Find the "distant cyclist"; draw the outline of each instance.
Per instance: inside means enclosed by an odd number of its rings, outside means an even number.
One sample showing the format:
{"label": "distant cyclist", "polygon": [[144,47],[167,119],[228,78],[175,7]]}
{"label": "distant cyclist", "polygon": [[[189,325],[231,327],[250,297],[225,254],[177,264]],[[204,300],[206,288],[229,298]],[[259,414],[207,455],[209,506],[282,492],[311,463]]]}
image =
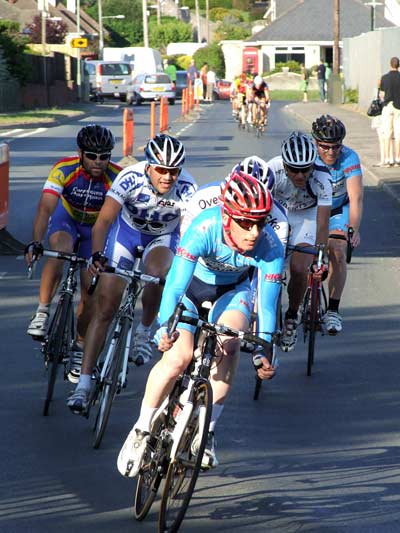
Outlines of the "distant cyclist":
{"label": "distant cyclist", "polygon": [[339,311],[340,300],[345,286],[347,271],[346,259],[347,237],[348,228],[352,227],[354,231],[351,241],[352,247],[357,247],[360,243],[360,235],[359,230],[361,222],[363,206],[363,187],[361,163],[359,157],[355,151],[342,144],[347,131],[342,121],[330,115],[322,115],[315,120],[312,125],[312,134],[315,140],[318,152],[317,163],[326,165],[330,173],[333,188],[332,207],[330,216],[328,249],[329,257],[329,274],[328,278],[329,292],[329,301],[328,310],[325,317],[325,325],[329,334],[335,335],[342,330],[342,321]]}
{"label": "distant cyclist", "polygon": [[[89,124],[79,131],[77,137],[78,155],[61,159],[52,168],[42,191],[33,226],[32,241],[26,248],[25,256],[28,263],[32,261],[32,252],[44,250],[42,244],[46,231],[50,248],[57,251],[72,252],[80,237],[79,256],[89,258],[91,254],[91,232],[107,193],[121,168],[111,161],[111,153],[115,144],[114,136],[108,128],[97,124]],[[50,306],[62,276],[63,266],[61,261],[52,258],[47,260],[43,268],[40,285],[39,304],[26,332],[36,339],[41,339],[46,335],[49,322]],[[77,311],[77,337],[74,347],[74,358],[70,378],[73,382],[78,379],[84,339],[87,327],[92,311],[92,299],[86,296],[91,277],[86,270],[82,269],[80,274],[81,284],[81,298]]]}
{"label": "distant cyclist", "polygon": [[[130,270],[133,266],[135,248],[139,245],[144,246],[143,263],[145,273],[157,277],[165,278],[171,265],[179,238],[180,220],[184,212],[186,204],[197,188],[192,176],[182,172],[185,156],[184,146],[178,139],[168,135],[156,135],[145,147],[145,161],[127,167],[120,173],[110,189],[93,230],[91,272],[101,271],[105,263]],[[87,332],[81,375],[76,389],[67,402],[69,407],[74,414],[85,414],[87,408],[93,369],[104,344],[108,328],[119,307],[127,281],[116,275],[107,275],[100,275],[96,293],[95,310]],[[133,349],[134,361],[138,365],[148,362],[152,354],[152,347],[150,341],[152,323],[158,311],[162,293],[162,286],[149,284],[144,287],[142,295],[143,312],[133,340]]]}
{"label": "distant cyclist", "polygon": [[261,113],[261,117],[262,125],[265,126],[267,121],[267,110],[270,104],[270,98],[268,85],[261,76],[257,75],[254,79],[254,81],[249,90],[248,102],[251,110],[253,124],[257,123],[256,122],[257,114],[257,106],[260,106]]}
{"label": "distant cyclist", "polygon": [[[269,161],[268,164],[275,174],[275,186],[273,190],[273,196],[285,209],[291,229],[289,239],[289,245],[310,246],[320,243],[327,243],[330,211],[332,202],[332,189],[329,173],[325,167],[316,163],[317,151],[313,140],[308,136],[300,132],[294,132],[282,142],[281,155]],[[297,341],[298,310],[303,299],[306,288],[308,270],[310,263],[310,255],[294,251],[290,259],[290,279],[287,287],[289,303],[284,320],[283,334],[281,340],[281,349],[286,352],[294,349]]]}
{"label": "distant cyclist", "polygon": [[[209,320],[245,331],[249,326],[251,302],[249,275],[249,268],[254,267],[260,269],[263,281],[258,305],[261,335],[268,343],[272,340],[269,332],[275,331],[277,299],[279,294],[284,258],[284,250],[273,230],[265,223],[272,204],[270,193],[260,181],[240,171],[234,171],[222,191],[222,204],[203,211],[192,223],[182,238],[167,279],[159,314],[160,328],[157,332],[156,337],[159,349],[164,353],[162,358],[152,369],[148,379],[139,417],[121,449],[118,459],[118,469],[123,476],[133,477],[138,473],[148,438],[153,416],[178,376],[192,360],[194,327],[178,324],[179,336],[168,339],[166,325],[180,297],[191,315],[198,316],[201,303],[206,299],[212,303]],[[214,431],[233,381],[238,362],[240,339],[222,338],[218,353],[218,362],[211,370],[211,381],[213,392],[213,406],[208,438],[202,462],[203,468],[212,468],[218,464],[215,448]],[[258,371],[259,378],[270,379],[276,373],[265,356],[264,349],[259,348],[263,364]],[[199,441],[195,438],[192,444],[192,453],[197,454]]]}

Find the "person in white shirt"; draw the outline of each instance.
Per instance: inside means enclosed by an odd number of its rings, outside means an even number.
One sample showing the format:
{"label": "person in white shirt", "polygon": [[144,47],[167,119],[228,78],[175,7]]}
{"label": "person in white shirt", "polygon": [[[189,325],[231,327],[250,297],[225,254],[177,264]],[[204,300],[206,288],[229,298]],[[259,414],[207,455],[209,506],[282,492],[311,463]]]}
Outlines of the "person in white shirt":
{"label": "person in white shirt", "polygon": [[210,68],[207,73],[207,86],[206,101],[213,101],[214,97],[213,93],[216,81],[216,75],[214,71]]}

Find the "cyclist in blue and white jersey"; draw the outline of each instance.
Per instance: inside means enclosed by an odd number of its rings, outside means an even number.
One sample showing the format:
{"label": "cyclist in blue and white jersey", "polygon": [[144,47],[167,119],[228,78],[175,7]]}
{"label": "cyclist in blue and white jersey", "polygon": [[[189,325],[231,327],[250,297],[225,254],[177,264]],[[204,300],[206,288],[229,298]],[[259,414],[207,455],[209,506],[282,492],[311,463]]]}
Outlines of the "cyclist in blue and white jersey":
{"label": "cyclist in blue and white jersey", "polygon": [[[180,221],[185,209],[185,205],[197,188],[193,178],[187,173],[182,177],[181,172],[185,157],[184,145],[176,138],[163,134],[156,136],[149,141],[145,149],[146,162],[130,166],[121,171],[110,189],[93,230],[92,243],[92,265],[90,269],[93,274],[102,269],[105,262],[120,268],[129,269],[133,267],[134,251],[138,245],[144,246],[143,263],[145,273],[157,277],[165,278],[172,262],[179,238],[180,228]],[[96,290],[96,310],[88,328],[86,339],[80,380],[75,391],[68,401],[68,405],[74,413],[85,414],[90,390],[92,371],[105,340],[107,330],[120,304],[127,281],[116,275],[102,275]],[[157,314],[162,292],[162,286],[147,284],[142,293],[143,314],[134,337],[133,348],[134,360],[137,365],[145,363],[151,358],[150,332],[152,323]]]}
{"label": "cyclist in blue and white jersey", "polygon": [[315,120],[312,125],[312,134],[315,140],[318,152],[317,162],[326,166],[330,173],[333,188],[332,207],[330,218],[328,247],[329,261],[329,273],[328,277],[329,293],[329,299],[328,310],[325,316],[325,324],[329,334],[335,335],[342,330],[342,321],[339,311],[340,300],[344,289],[347,274],[346,255],[348,227],[352,227],[354,231],[351,241],[352,247],[357,247],[360,243],[360,234],[359,230],[361,222],[363,205],[363,192],[362,169],[358,154],[350,148],[342,144],[346,133],[345,125],[338,119],[329,115],[322,115]]}
{"label": "cyclist in blue and white jersey", "polygon": [[[281,145],[281,155],[270,160],[268,164],[275,174],[275,186],[272,193],[274,198],[285,208],[290,227],[289,244],[303,246],[327,243],[329,220],[332,198],[332,187],[329,173],[324,166],[316,164],[317,151],[313,140],[308,136],[300,132],[293,132]],[[311,256],[300,252],[293,252],[290,259],[290,279],[288,285],[288,293],[289,305],[285,315],[284,326],[281,341],[281,349],[286,352],[293,350],[297,341],[298,310],[303,299],[307,283],[307,274]]]}
{"label": "cyclist in blue and white jersey", "polygon": [[[275,331],[277,301],[279,296],[284,257],[283,247],[273,230],[267,224],[266,218],[272,206],[272,198],[264,184],[249,175],[234,171],[222,191],[222,205],[213,207],[200,213],[183,235],[166,282],[159,314],[160,327],[155,336],[160,351],[165,352],[162,358],[152,369],[148,379],[139,417],[121,449],[118,459],[118,469],[123,476],[133,477],[138,473],[148,437],[153,415],[179,375],[187,366],[192,358],[194,337],[193,327],[182,324],[178,325],[179,335],[168,339],[166,324],[181,297],[190,315],[198,316],[200,304],[206,300],[213,303],[208,315],[209,320],[245,331],[249,326],[251,307],[249,268],[254,267],[260,269],[264,281],[259,294],[260,331],[271,332]],[[214,430],[232,383],[239,357],[240,339],[224,339],[217,367],[211,369],[211,381],[213,392],[213,406],[209,437],[202,465],[209,468],[218,464],[215,454]],[[261,351],[262,366],[257,372],[262,379],[272,378],[275,371]],[[271,334],[264,333],[265,341],[271,342]],[[196,438],[192,450],[196,454]]]}
{"label": "cyclist in blue and white jersey", "polygon": [[[200,187],[189,201],[181,227],[181,234],[183,234],[194,218],[203,210],[217,205],[221,205],[221,191],[230,175],[224,181],[213,182]],[[265,161],[256,155],[252,155],[243,159],[239,164],[234,166],[232,170],[240,170],[262,181],[267,187],[269,191],[272,191],[275,184],[275,178],[274,174]],[[285,248],[287,243],[288,237],[289,227],[285,210],[280,206],[279,202],[274,201],[271,210],[267,216],[267,224],[273,228]]]}

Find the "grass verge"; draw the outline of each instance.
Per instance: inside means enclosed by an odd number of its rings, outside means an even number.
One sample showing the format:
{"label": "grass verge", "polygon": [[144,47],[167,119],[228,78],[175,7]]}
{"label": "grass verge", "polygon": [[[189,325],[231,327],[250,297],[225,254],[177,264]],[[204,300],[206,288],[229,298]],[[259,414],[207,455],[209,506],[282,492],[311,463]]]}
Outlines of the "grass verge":
{"label": "grass verge", "polygon": [[55,122],[62,118],[69,117],[75,117],[83,114],[85,111],[75,108],[52,108],[48,109],[41,109],[26,111],[4,114],[0,114],[0,125],[26,124],[35,123],[47,123]]}

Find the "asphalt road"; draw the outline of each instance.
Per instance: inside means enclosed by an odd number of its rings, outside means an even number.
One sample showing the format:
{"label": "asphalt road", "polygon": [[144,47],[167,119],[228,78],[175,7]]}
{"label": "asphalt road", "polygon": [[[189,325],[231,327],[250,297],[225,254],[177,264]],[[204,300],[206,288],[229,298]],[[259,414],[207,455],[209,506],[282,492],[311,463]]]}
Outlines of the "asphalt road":
{"label": "asphalt road", "polygon": [[[385,192],[366,182],[362,244],[352,262],[342,308],[345,329],[339,337],[318,339],[313,376],[306,377],[306,351],[301,339],[295,352],[281,355],[278,377],[264,385],[259,402],[252,401],[254,374],[248,357],[242,357],[236,382],[217,429],[219,468],[201,477],[181,531],[202,533],[206,530],[285,533],[303,531],[344,532],[399,532],[400,498],[400,392],[398,384],[400,275],[398,258],[400,217],[398,206]],[[41,417],[46,380],[39,348],[25,333],[28,320],[36,305],[40,270],[33,281],[27,281],[24,263],[16,257],[0,257],[0,330],[3,378],[0,390],[0,473],[0,531],[6,533],[72,532],[79,529],[95,533],[156,531],[158,502],[142,524],[133,520],[132,505],[135,482],[121,477],[116,468],[117,453],[138,412],[148,368],[130,368],[128,388],[116,399],[107,431],[100,450],[91,449],[92,421],[71,415],[64,402],[71,387],[68,383],[58,383],[50,417]],[[274,104],[267,135],[260,140],[237,129],[230,116],[229,103],[221,102],[203,107],[195,123],[172,121],[171,128],[187,146],[187,167],[202,184],[225,176],[237,161],[253,152],[268,159],[279,152],[280,142],[291,130],[301,127],[293,116],[285,113],[283,104]],[[61,156],[73,154],[76,131],[82,123],[100,120],[114,129],[118,139],[114,159],[121,158],[122,109],[99,105],[94,116],[21,137],[11,135],[11,193],[10,232],[21,241],[28,241],[41,187],[51,164]],[[146,119],[147,107],[136,108],[138,147],[148,134]]]}

